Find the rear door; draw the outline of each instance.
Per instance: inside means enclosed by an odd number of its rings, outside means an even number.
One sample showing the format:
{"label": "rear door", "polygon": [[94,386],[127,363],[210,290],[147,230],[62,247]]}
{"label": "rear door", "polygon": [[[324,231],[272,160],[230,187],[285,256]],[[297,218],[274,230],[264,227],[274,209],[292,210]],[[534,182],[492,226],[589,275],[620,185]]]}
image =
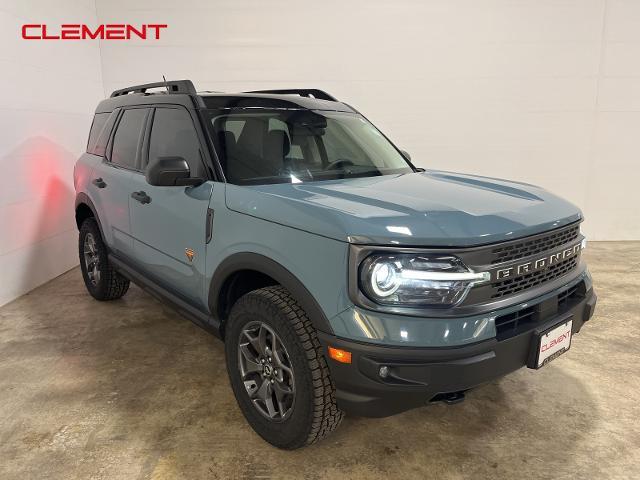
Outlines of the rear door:
{"label": "rear door", "polygon": [[150,108],[130,108],[120,112],[116,120],[115,132],[110,138],[105,150],[104,161],[98,164],[92,173],[90,188],[92,200],[96,208],[102,227],[105,241],[112,251],[122,254],[131,255],[133,246],[130,227],[130,221],[128,200],[133,176],[138,169],[145,123]]}
{"label": "rear door", "polygon": [[[198,186],[153,186],[147,183],[143,171],[133,176],[132,190],[128,194],[132,228],[134,256],[140,269],[159,284],[180,295],[199,307],[205,307],[202,300],[204,287],[207,234],[207,225],[210,221],[208,209],[214,183],[208,180]],[[192,177],[209,178],[204,164],[200,141],[191,115],[186,108],[179,106],[164,106],[155,108],[151,116],[146,135],[142,169],[163,156],[182,156],[189,165]],[[130,195],[142,191],[150,201],[143,203]]]}

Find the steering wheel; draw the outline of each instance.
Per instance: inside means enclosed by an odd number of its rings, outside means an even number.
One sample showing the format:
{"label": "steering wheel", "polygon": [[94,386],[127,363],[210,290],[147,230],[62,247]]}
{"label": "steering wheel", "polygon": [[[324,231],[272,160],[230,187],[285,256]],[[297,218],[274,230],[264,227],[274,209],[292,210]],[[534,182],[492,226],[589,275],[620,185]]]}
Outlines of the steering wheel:
{"label": "steering wheel", "polygon": [[324,170],[330,170],[335,169],[338,167],[342,167],[350,165],[352,166],[356,165],[350,160],[346,159],[339,159],[333,162],[332,162],[325,167]]}

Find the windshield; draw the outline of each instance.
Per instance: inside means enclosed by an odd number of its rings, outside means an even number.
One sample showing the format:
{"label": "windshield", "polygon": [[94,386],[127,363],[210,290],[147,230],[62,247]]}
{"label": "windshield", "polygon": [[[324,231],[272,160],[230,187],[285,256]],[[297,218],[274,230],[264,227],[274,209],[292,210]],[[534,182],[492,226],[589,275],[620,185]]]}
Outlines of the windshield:
{"label": "windshield", "polygon": [[208,110],[208,125],[227,180],[231,183],[242,185],[250,184],[297,183],[336,179],[409,173],[414,170],[391,143],[370,123],[360,115],[350,113],[302,110],[261,110]]}

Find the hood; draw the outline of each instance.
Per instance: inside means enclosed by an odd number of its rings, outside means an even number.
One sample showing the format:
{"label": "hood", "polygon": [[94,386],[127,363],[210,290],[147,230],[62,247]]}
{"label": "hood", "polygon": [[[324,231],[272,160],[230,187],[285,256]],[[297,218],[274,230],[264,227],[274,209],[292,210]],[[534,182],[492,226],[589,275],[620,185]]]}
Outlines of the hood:
{"label": "hood", "polygon": [[509,240],[538,233],[571,223],[582,218],[580,210],[570,203],[538,187],[526,184],[498,179],[438,171],[321,182],[251,186],[227,185],[226,198],[228,209],[342,241],[365,244],[418,246],[445,246],[466,247]]}

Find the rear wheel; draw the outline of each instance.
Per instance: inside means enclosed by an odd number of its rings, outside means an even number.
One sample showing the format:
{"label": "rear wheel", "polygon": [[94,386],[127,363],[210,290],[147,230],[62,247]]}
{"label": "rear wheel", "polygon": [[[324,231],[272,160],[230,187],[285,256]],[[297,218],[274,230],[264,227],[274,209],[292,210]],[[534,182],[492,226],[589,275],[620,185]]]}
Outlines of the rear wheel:
{"label": "rear wheel", "polygon": [[127,291],[129,287],[129,280],[118,273],[108,261],[107,250],[96,221],[93,217],[85,219],[80,228],[79,239],[79,256],[82,273],[86,288],[91,295],[98,300],[104,301],[121,298]]}
{"label": "rear wheel", "polygon": [[225,336],[227,366],[232,388],[242,412],[253,429],[265,440],[277,447],[287,449],[295,449],[318,441],[337,428],[343,417],[343,412],[338,409],[335,400],[335,388],[314,327],[304,311],[282,286],[272,286],[250,292],[237,301],[232,310]]}

